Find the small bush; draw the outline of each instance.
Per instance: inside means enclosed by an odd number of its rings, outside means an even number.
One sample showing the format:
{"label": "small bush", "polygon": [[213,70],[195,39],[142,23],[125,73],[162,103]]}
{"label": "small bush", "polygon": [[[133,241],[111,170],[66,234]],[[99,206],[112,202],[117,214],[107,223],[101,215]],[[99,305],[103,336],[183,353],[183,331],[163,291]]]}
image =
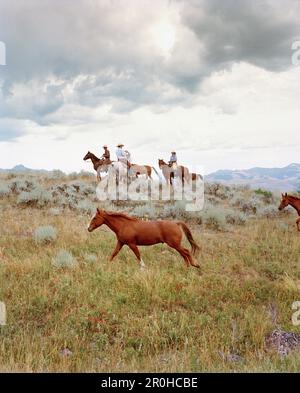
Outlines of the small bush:
{"label": "small bush", "polygon": [[270,218],[275,217],[277,214],[278,216],[278,209],[277,207],[273,205],[268,205],[270,206],[261,207],[263,208],[258,209],[257,214],[258,216]]}
{"label": "small bush", "polygon": [[80,211],[86,214],[90,214],[94,212],[96,208],[95,204],[94,204],[88,200],[83,200],[78,202],[76,208]]}
{"label": "small bush", "polygon": [[18,204],[22,204],[24,205],[41,207],[45,206],[51,202],[52,198],[50,193],[46,190],[41,187],[39,187],[30,192],[24,191],[22,191],[18,197],[17,202]]}
{"label": "small bush", "polygon": [[93,254],[86,254],[84,257],[84,258],[87,262],[94,263],[97,261],[97,255]]}
{"label": "small bush", "polygon": [[151,205],[139,205],[134,208],[131,213],[134,216],[141,218],[145,218],[156,219],[157,217],[157,212],[155,208]]}
{"label": "small bush", "polygon": [[6,184],[1,184],[0,187],[0,198],[3,197],[5,197],[9,195],[11,191],[8,185]]}
{"label": "small bush", "polygon": [[42,243],[47,244],[45,243],[50,243],[56,240],[57,234],[56,230],[54,227],[50,226],[41,226],[36,229],[33,234],[33,237],[36,243]]}
{"label": "small bush", "polygon": [[19,194],[24,191],[28,191],[27,192],[34,190],[37,186],[38,187],[37,183],[33,180],[29,180],[22,178],[14,178],[14,179],[10,181],[9,186],[12,192]]}
{"label": "small bush", "polygon": [[257,197],[253,197],[251,198],[242,202],[240,207],[243,212],[246,213],[251,214],[256,214],[258,210],[262,207],[262,203],[260,199]]}
{"label": "small bush", "polygon": [[258,188],[259,189],[255,189],[254,192],[259,195],[262,195],[267,198],[272,198],[272,192]]}
{"label": "small bush", "polygon": [[75,267],[76,263],[76,261],[71,253],[65,250],[61,250],[53,259],[52,262],[53,266],[57,267],[58,268],[71,268]]}
{"label": "small bush", "polygon": [[218,208],[214,207],[206,207],[203,213],[203,218],[205,225],[212,229],[221,231],[226,229],[226,215],[223,209]]}
{"label": "small bush", "polygon": [[66,175],[63,171],[59,170],[53,170],[48,173],[48,178],[53,180],[57,180],[62,179],[66,177]]}
{"label": "small bush", "polygon": [[232,211],[229,211],[226,215],[226,222],[233,225],[245,225],[247,219],[244,213]]}
{"label": "small bush", "polygon": [[50,208],[49,211],[49,213],[55,216],[57,216],[61,214],[61,210],[58,208]]}

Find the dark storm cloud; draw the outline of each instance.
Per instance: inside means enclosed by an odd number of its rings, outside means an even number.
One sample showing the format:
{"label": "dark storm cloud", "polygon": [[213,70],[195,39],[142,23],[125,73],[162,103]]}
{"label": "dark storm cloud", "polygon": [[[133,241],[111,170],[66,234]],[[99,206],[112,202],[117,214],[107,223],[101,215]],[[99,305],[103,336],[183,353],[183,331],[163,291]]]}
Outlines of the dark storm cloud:
{"label": "dark storm cloud", "polygon": [[246,62],[273,71],[282,71],[291,66],[291,43],[300,35],[299,20],[300,4],[298,0],[275,0],[270,1],[266,0],[247,1],[241,0],[200,0],[187,2],[182,11],[182,22],[193,31],[204,46],[203,61],[211,71],[222,68],[235,62]]}
{"label": "dark storm cloud", "polygon": [[[0,80],[2,84],[0,103],[0,116],[31,120],[42,125],[54,118],[59,124],[59,116],[49,116],[68,102],[79,105],[91,107],[107,104],[112,106],[112,111],[129,112],[143,105],[169,107],[175,104],[189,105],[190,98],[197,93],[201,82],[215,71],[228,68],[234,62],[247,62],[274,71],[286,70],[291,64],[290,51],[291,42],[298,34],[299,1],[290,0],[269,2],[258,0],[252,2],[232,0],[182,1],[163,1],[155,3],[145,0],[141,2],[131,1],[55,0],[2,0],[0,4],[0,40],[7,44],[7,66],[0,69]],[[153,46],[147,34],[149,28],[158,21],[167,4],[179,11],[179,18],[176,22],[177,36],[174,48],[167,60]],[[193,33],[184,39],[184,29]],[[2,133],[2,139],[7,137],[7,133]],[[20,135],[15,131],[12,135]]]}

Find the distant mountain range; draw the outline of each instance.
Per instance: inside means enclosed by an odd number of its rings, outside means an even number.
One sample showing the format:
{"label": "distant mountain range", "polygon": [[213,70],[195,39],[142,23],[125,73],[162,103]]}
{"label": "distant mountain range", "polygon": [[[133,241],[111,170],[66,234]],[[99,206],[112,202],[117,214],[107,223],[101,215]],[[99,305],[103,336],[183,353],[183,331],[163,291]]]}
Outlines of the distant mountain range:
{"label": "distant mountain range", "polygon": [[206,176],[205,179],[207,181],[224,183],[225,184],[247,184],[254,188],[263,188],[271,190],[292,191],[300,190],[300,164],[294,163],[282,168],[266,168],[256,167],[245,170],[219,170]]}
{"label": "distant mountain range", "polygon": [[[205,177],[205,181],[212,182],[218,182],[230,185],[231,184],[246,184],[254,188],[262,188],[271,190],[292,191],[300,190],[300,164],[294,163],[282,168],[266,168],[256,167],[244,170],[219,170],[210,174]],[[22,165],[18,165],[10,169],[0,169],[0,172],[33,172],[46,173],[47,171],[42,169],[38,170],[27,168]]]}
{"label": "distant mountain range", "polygon": [[45,173],[49,171],[41,169],[32,169],[28,168],[21,164],[19,165],[17,165],[10,169],[1,169],[0,167],[0,173],[7,172],[5,173],[16,172],[38,172],[42,173],[45,172]]}

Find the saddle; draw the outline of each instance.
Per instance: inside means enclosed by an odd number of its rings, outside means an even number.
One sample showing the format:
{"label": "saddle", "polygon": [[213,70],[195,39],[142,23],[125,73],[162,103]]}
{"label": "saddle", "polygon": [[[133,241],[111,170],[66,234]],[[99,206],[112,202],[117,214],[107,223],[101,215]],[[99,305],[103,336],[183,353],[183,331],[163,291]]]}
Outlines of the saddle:
{"label": "saddle", "polygon": [[176,170],[178,168],[178,164],[174,162],[170,162],[169,161],[168,166],[174,170]]}

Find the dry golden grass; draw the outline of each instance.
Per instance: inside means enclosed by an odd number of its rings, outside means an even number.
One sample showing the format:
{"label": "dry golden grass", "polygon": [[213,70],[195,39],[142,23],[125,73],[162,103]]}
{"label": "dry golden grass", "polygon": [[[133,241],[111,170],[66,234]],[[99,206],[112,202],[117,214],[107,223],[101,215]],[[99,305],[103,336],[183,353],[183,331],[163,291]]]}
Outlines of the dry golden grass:
{"label": "dry golden grass", "polygon": [[[51,215],[48,209],[14,208],[3,202],[0,206],[1,235],[0,242],[0,300],[7,304],[7,325],[0,328],[0,369],[8,371],[184,371],[299,371],[300,357],[296,353],[281,361],[276,354],[265,351],[264,338],[275,326],[268,312],[271,303],[278,309],[277,324],[289,331],[298,331],[291,323],[293,301],[300,300],[300,238],[294,227],[293,218],[251,220],[245,227],[232,227],[226,232],[205,231],[199,227],[193,227],[193,232],[202,249],[199,258],[201,273],[194,268],[187,269],[179,255],[163,245],[142,248],[142,255],[148,269],[141,272],[132,252],[125,248],[111,264],[107,260],[115,244],[114,234],[103,227],[91,234],[86,231],[90,217],[67,210],[60,216]],[[53,225],[57,230],[58,236],[55,242],[47,245],[35,244],[31,233],[40,225]],[[53,266],[52,259],[63,248],[74,254],[77,262],[77,267],[60,269]],[[241,362],[231,362],[225,357],[229,354],[240,354]],[[290,228],[284,232],[279,224],[284,219]],[[90,253],[98,257],[95,262],[87,260]],[[64,356],[61,351],[67,347],[72,354]]]}

